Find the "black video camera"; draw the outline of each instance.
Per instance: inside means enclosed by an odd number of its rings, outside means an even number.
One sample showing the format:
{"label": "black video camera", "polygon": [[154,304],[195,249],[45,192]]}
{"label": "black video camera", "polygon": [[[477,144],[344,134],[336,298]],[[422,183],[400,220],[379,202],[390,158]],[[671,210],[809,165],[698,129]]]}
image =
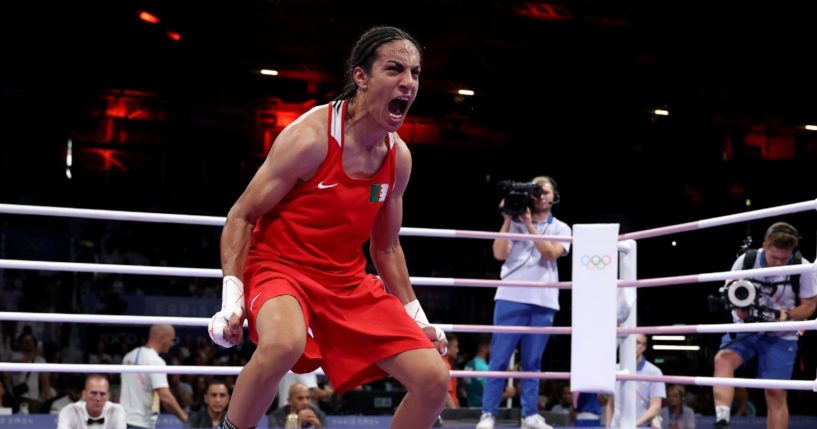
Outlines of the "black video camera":
{"label": "black video camera", "polygon": [[517,218],[525,214],[531,205],[531,200],[538,198],[544,193],[544,189],[540,185],[529,182],[517,182],[509,180],[498,181],[498,186],[504,195],[504,203],[502,211],[508,214],[514,218]]}
{"label": "black video camera", "polygon": [[718,302],[723,304],[727,310],[731,310],[740,309],[745,311],[747,315],[745,322],[771,322],[778,321],[780,317],[780,311],[760,304],[760,296],[763,290],[763,285],[754,281],[746,279],[739,279],[730,282],[718,289],[719,297],[710,297],[710,303]]}

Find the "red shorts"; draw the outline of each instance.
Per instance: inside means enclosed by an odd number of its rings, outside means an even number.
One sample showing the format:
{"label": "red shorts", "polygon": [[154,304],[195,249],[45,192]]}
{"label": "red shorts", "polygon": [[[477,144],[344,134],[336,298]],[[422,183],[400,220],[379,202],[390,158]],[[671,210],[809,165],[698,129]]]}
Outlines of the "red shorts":
{"label": "red shorts", "polygon": [[388,375],[375,364],[384,359],[406,351],[434,347],[427,336],[407,314],[397,298],[387,293],[381,280],[373,275],[366,275],[357,286],[337,288],[320,284],[288,267],[272,263],[257,263],[247,267],[245,274],[245,301],[248,317],[250,338],[257,344],[258,335],[255,329],[255,320],[262,305],[268,300],[278,296],[290,295],[297,299],[304,315],[304,325],[311,329],[313,337],[308,335],[305,351],[292,369],[295,373],[306,373],[322,367],[335,391],[341,393]]}

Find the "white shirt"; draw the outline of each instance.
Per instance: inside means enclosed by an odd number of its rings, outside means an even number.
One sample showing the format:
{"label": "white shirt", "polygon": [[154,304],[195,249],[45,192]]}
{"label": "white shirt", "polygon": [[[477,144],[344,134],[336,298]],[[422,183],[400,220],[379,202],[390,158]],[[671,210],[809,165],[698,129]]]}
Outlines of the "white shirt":
{"label": "white shirt", "polygon": [[287,404],[287,399],[289,396],[289,391],[292,385],[299,383],[306,385],[306,387],[310,389],[318,387],[317,376],[313,373],[297,374],[290,371],[284,375],[279,382],[277,398],[279,398],[279,405],[282,406]]}
{"label": "white shirt", "polygon": [[[636,381],[636,420],[640,416],[646,413],[650,406],[651,401],[653,397],[666,398],[666,387],[664,382]],[[623,390],[623,383],[620,381],[616,381],[616,397],[614,401],[614,412],[611,427],[619,427],[619,421],[621,412],[620,408],[622,404]],[[645,375],[662,376],[663,374],[660,369],[649,361],[643,360],[637,366],[636,374]],[[648,421],[647,426],[651,425]]]}
{"label": "white shirt", "polygon": [[[28,392],[21,394],[22,398],[38,400],[40,399],[40,387],[39,380],[40,372],[29,372],[31,371],[24,372],[15,372],[11,374],[12,385],[15,386],[19,384],[26,383],[28,386]],[[24,362],[27,363],[47,363],[45,359],[40,356],[36,356],[32,362]],[[11,358],[15,361],[19,361],[23,355],[18,352],[14,352]]]}
{"label": "white shirt", "polygon": [[[761,294],[759,298],[759,304],[782,311],[786,311],[795,307],[795,297],[791,285],[787,285],[779,288],[771,295]],[[801,299],[807,299],[817,296],[817,273],[812,272],[800,274],[800,286],[799,295]],[[753,268],[767,268],[764,252],[761,248],[757,253]],[[769,332],[768,335],[772,335],[779,336],[787,340],[797,340],[796,331],[786,331],[784,332]],[[787,276],[777,276],[757,277],[757,280],[765,282],[776,282],[785,281]],[[732,271],[743,270],[744,254],[737,258],[732,267]],[[733,320],[737,323],[743,323],[734,311],[733,312]],[[811,264],[806,258],[802,258],[801,264]]]}
{"label": "white shirt", "polygon": [[[122,373],[121,378],[120,402],[127,411],[127,423],[136,426],[150,428],[155,427],[160,409],[160,402],[157,389],[170,387],[165,373]],[[166,365],[165,361],[160,357],[156,351],[148,347],[138,347],[124,356],[122,364],[127,365]]]}
{"label": "white shirt", "polygon": [[[500,277],[504,280],[555,282],[559,281],[557,264],[556,260],[545,260],[535,246],[533,240],[511,240],[511,248],[508,256],[502,265]],[[536,305],[559,310],[559,290],[554,288],[502,287],[497,288],[495,299]],[[571,236],[571,228],[565,223],[551,216],[547,220],[533,223],[540,235],[559,236]],[[509,232],[527,234],[527,227],[522,223],[512,221]],[[559,242],[565,249],[563,256],[568,255],[570,248],[570,242]]]}
{"label": "white shirt", "polygon": [[49,413],[58,415],[62,409],[68,405],[75,403],[75,401],[72,401],[69,395],[66,395],[56,400],[52,403],[51,408]]}
{"label": "white shirt", "polygon": [[88,414],[85,401],[81,400],[64,407],[59,414],[57,429],[125,429],[126,425],[125,410],[121,405],[107,401],[103,407],[101,415],[93,419],[104,418],[104,423],[88,425],[89,414]]}

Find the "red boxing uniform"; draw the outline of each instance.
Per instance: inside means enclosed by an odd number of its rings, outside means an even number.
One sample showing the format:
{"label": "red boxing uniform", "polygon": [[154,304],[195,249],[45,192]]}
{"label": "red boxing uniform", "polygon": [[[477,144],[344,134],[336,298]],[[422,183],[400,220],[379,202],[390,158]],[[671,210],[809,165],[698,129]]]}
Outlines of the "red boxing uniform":
{"label": "red boxing uniform", "polygon": [[262,304],[273,297],[290,294],[298,300],[304,314],[305,325],[312,330],[304,353],[292,370],[296,372],[308,372],[322,366],[335,390],[341,393],[358,385],[383,377],[385,373],[374,365],[378,361],[408,350],[433,347],[431,342],[404,310],[399,300],[387,293],[380,279],[365,272],[366,261],[362,247],[369,237],[380,209],[391,193],[395,179],[395,142],[392,133],[386,138],[389,150],[380,168],[372,177],[364,179],[351,178],[345,172],[342,164],[345,101],[329,103],[328,150],[326,157],[312,178],[295,186],[274,209],[258,220],[253,232],[251,245],[244,274],[246,303],[251,339],[258,342],[255,321]]}

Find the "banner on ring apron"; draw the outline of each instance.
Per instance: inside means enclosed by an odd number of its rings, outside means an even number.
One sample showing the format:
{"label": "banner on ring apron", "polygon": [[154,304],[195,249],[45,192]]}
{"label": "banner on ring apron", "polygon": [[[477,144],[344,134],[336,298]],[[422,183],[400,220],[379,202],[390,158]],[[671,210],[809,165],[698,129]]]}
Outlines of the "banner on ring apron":
{"label": "banner on ring apron", "polygon": [[573,231],[572,298],[571,375],[571,392],[613,393],[615,385],[616,365],[616,347],[618,256],[618,244],[619,224],[593,224],[591,225],[574,225]]}

